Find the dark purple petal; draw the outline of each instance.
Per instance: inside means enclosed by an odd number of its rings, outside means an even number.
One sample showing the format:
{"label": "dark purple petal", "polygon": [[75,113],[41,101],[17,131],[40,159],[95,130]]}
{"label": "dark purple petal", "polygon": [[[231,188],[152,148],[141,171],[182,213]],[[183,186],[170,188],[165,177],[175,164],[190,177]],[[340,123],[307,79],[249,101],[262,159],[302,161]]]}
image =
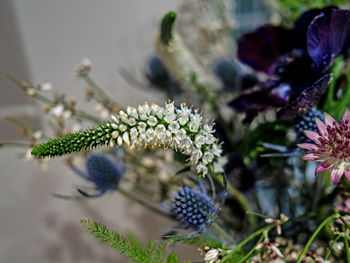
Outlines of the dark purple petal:
{"label": "dark purple petal", "polygon": [[270,73],[273,66],[279,58],[279,57],[292,49],[294,45],[294,31],[280,26],[266,25],[261,27],[250,33],[245,34],[241,36],[238,42],[238,57],[240,61],[250,66],[254,69],[258,71],[262,71],[266,73]]}
{"label": "dark purple petal", "polygon": [[257,86],[252,89],[242,92],[239,96],[232,100],[229,104],[233,109],[239,112],[246,112],[246,117],[243,121],[244,124],[248,124],[257,116],[259,112],[263,111],[268,108],[273,107],[280,107],[285,105],[285,99],[283,96],[285,95],[285,91],[281,91],[281,93],[277,92],[273,93],[269,87],[264,84],[260,84],[260,86]]}
{"label": "dark purple petal", "polygon": [[298,48],[301,48],[306,50],[306,37],[308,28],[314,18],[322,13],[326,15],[329,15],[332,11],[337,9],[337,7],[335,6],[327,6],[327,7],[320,9],[322,8],[317,8],[311,9],[303,13],[295,22],[294,26],[296,34],[297,39],[297,43],[296,43]]}
{"label": "dark purple petal", "polygon": [[320,71],[326,70],[337,56],[344,50],[349,43],[350,33],[350,10],[336,10],[327,14],[322,13],[313,20],[308,29],[307,34],[307,49],[310,56],[313,60]]}
{"label": "dark purple petal", "polygon": [[331,78],[331,74],[327,74],[318,80],[311,86],[307,88],[302,92],[300,94],[297,98],[289,103],[278,112],[277,117],[284,120],[293,119],[298,116],[301,116],[306,113],[315,105],[326,90],[329,82]]}

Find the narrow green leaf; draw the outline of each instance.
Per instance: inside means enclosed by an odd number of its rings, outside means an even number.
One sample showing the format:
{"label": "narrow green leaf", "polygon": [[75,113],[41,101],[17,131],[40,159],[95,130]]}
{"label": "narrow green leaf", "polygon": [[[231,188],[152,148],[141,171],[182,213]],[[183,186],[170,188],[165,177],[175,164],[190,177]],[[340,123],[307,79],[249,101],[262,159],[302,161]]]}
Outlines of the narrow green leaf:
{"label": "narrow green leaf", "polygon": [[164,45],[168,45],[172,37],[173,26],[176,19],[176,13],[174,12],[168,12],[163,18],[161,24],[160,32],[160,36],[161,40]]}

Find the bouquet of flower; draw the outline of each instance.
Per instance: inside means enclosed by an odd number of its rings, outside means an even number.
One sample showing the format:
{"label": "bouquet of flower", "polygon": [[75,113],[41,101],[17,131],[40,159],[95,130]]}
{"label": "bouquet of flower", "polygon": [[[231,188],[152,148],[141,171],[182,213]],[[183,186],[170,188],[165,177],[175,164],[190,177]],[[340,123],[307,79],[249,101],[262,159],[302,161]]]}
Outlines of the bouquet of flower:
{"label": "bouquet of flower", "polygon": [[[55,137],[29,127],[14,118],[8,119],[21,127],[24,136],[30,138],[25,142],[2,142],[0,146],[18,146],[27,148],[23,158],[37,160],[42,163],[49,158],[66,156],[66,166],[91,185],[78,187],[74,196],[54,194],[56,198],[74,200],[96,198],[111,192],[117,192],[155,213],[174,220],[174,224],[156,241],[152,240],[145,247],[133,237],[128,239],[99,222],[82,219],[81,224],[92,235],[135,262],[179,262],[178,255],[166,249],[179,242],[194,246],[207,263],[222,262],[350,262],[350,46],[350,11],[340,6],[346,1],[278,1],[268,2],[280,24],[266,24],[243,34],[236,41],[234,31],[236,24],[231,15],[233,7],[222,1],[184,1],[178,13],[170,12],[163,17],[154,41],[155,53],[148,61],[141,80],[124,70],[121,74],[133,85],[164,92],[170,100],[161,105],[146,102],[123,108],[90,77],[92,63],[86,58],[74,69],[77,77],[85,82],[87,100],[98,102],[100,117],[79,109],[75,101],[62,95],[51,98],[44,94],[52,87],[48,84],[31,85],[10,75],[6,77],[32,98],[44,103]],[[134,193],[141,192],[148,195],[146,201]],[[80,167],[78,160],[83,160],[87,168]]]}

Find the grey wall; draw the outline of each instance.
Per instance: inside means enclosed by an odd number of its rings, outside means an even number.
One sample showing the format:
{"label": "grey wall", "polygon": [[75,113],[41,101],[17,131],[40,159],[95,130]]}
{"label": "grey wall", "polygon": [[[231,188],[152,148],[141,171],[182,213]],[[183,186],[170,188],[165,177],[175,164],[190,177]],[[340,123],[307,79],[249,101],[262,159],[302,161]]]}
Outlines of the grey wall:
{"label": "grey wall", "polygon": [[[3,120],[8,113],[40,128],[42,115],[40,106],[32,102],[28,102],[20,91],[2,78],[6,72],[10,72],[25,80],[36,83],[51,82],[56,90],[63,91],[75,96],[86,107],[82,83],[74,77],[73,68],[84,57],[90,58],[94,64],[92,76],[113,95],[118,102],[123,105],[140,103],[146,100],[164,101],[160,95],[148,93],[139,89],[132,89],[117,72],[122,67],[137,71],[142,68],[142,63],[152,51],[153,35],[162,15],[176,6],[176,1],[164,0],[142,1],[131,0],[127,1],[107,0],[109,1],[85,0],[60,1],[55,0],[1,0],[0,5],[0,34],[1,38],[0,59],[0,141],[18,138],[15,128]],[[61,160],[50,161],[48,169],[43,172],[34,162],[26,163],[15,158],[22,150],[5,148],[0,150],[0,263],[5,262],[19,263],[26,262],[127,262],[112,250],[87,234],[79,224],[79,218],[88,218],[98,220],[124,233],[131,230],[145,241],[151,237],[157,238],[174,223],[157,216],[151,215],[137,205],[128,201],[118,194],[108,195],[99,199],[82,202],[73,202],[58,200],[51,197],[52,192],[74,194],[73,184],[82,184],[81,180],[63,166]]]}

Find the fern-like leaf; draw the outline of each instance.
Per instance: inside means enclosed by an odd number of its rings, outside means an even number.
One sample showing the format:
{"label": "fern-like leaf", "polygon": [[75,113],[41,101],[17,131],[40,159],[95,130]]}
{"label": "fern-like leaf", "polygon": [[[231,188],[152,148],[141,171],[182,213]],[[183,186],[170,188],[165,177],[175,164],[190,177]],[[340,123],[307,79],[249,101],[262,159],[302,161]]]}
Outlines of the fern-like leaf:
{"label": "fern-like leaf", "polygon": [[[158,243],[152,240],[149,243],[147,247],[143,247],[140,243],[135,237],[125,238],[115,231],[112,231],[102,224],[96,222],[92,222],[88,220],[81,220],[81,224],[95,237],[99,239],[106,244],[116,250],[123,255],[128,258],[135,262],[146,263],[160,263],[165,262],[166,259],[165,250],[167,243],[165,242]],[[170,258],[174,258],[174,256],[169,255]],[[178,262],[176,261],[169,261],[172,262]]]}

